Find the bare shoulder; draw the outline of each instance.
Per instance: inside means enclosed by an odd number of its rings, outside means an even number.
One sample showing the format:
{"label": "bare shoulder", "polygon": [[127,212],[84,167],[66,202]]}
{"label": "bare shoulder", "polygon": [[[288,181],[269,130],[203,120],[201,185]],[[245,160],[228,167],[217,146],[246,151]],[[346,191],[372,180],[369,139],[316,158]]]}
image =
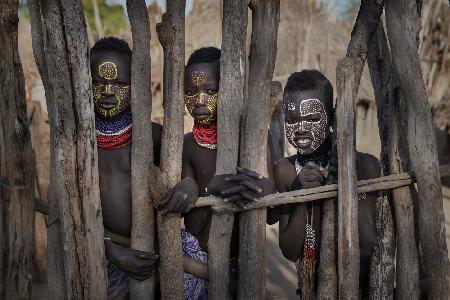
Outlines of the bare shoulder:
{"label": "bare shoulder", "polygon": [[381,169],[379,161],[376,157],[370,154],[361,152],[357,152],[356,155],[356,166],[357,170],[358,180],[365,180],[379,177],[381,173]]}
{"label": "bare shoulder", "polygon": [[283,192],[288,191],[291,184],[296,175],[295,171],[295,167],[293,165],[290,161],[288,157],[285,157],[278,161],[274,164],[274,177],[275,183],[279,192]]}

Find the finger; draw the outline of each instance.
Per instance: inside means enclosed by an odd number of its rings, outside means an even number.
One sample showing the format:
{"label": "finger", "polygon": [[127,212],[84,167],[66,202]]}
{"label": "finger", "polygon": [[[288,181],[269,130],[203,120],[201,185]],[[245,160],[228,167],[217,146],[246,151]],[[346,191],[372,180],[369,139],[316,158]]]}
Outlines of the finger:
{"label": "finger", "polygon": [[249,178],[249,176],[242,174],[234,174],[227,176],[225,179],[225,181],[230,182],[246,180],[250,179]]}
{"label": "finger", "polygon": [[224,199],[224,202],[236,202],[238,200],[242,199],[242,197],[239,193],[238,195],[234,195],[230,197]]}
{"label": "finger", "polygon": [[196,203],[191,203],[184,209],[183,213],[187,213],[193,209],[195,204]]}
{"label": "finger", "polygon": [[146,260],[157,260],[159,259],[159,255],[155,254],[148,253],[144,252],[145,253],[140,254],[137,256],[139,259]]}
{"label": "finger", "polygon": [[230,188],[229,188],[222,191],[221,194],[222,196],[226,196],[226,195],[239,193],[245,190],[245,187],[241,186],[235,186]]}
{"label": "finger", "polygon": [[242,181],[241,184],[249,189],[251,191],[260,194],[262,193],[262,189],[256,184],[251,182],[252,181],[245,180],[247,181]]}
{"label": "finger", "polygon": [[247,199],[252,202],[256,202],[258,201],[257,197],[256,197],[251,193],[247,191],[245,191],[241,193],[241,196],[246,199]]}
{"label": "finger", "polygon": [[161,201],[158,203],[157,208],[162,207],[167,204],[172,197],[175,191],[175,188],[174,188],[172,189],[171,189],[167,196]]}
{"label": "finger", "polygon": [[320,166],[317,164],[311,161],[309,161],[302,167],[308,169],[313,169],[320,170]]}
{"label": "finger", "polygon": [[258,173],[254,171],[249,170],[245,168],[237,167],[236,169],[239,174],[243,174],[247,176],[252,177],[252,178],[260,180],[263,179],[263,176]]}
{"label": "finger", "polygon": [[309,183],[313,183],[315,182],[320,183],[322,182],[324,178],[323,176],[315,175],[307,175],[306,177],[305,175],[303,182]]}

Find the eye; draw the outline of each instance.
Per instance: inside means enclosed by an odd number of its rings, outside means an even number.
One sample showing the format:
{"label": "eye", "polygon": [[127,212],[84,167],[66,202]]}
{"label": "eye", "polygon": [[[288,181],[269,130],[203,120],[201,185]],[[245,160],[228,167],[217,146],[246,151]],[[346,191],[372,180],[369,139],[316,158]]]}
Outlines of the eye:
{"label": "eye", "polygon": [[195,96],[197,93],[193,90],[185,90],[185,95],[188,96]]}
{"label": "eye", "polygon": [[211,95],[216,93],[219,92],[215,89],[209,89],[208,88],[207,93]]}

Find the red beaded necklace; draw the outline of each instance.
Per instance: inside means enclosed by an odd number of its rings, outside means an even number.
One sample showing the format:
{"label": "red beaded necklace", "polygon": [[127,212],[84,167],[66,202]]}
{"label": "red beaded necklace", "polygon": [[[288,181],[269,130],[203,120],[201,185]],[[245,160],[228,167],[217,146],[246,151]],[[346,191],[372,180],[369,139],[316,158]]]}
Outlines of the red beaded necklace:
{"label": "red beaded necklace", "polygon": [[199,146],[211,149],[216,149],[217,139],[217,124],[203,125],[196,123],[195,122],[192,130],[193,134],[195,140]]}

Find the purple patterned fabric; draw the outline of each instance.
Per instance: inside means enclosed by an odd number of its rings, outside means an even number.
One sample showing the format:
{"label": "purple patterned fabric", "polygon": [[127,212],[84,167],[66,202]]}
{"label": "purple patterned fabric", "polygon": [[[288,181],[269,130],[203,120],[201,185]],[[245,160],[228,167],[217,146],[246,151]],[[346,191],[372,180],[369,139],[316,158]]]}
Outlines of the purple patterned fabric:
{"label": "purple patterned fabric", "polygon": [[[208,291],[208,282],[187,273],[184,273],[184,290],[185,300],[200,300],[207,299]],[[183,228],[181,232],[182,242],[182,250],[184,255],[204,263],[208,263],[207,262],[208,257],[206,252],[202,250],[197,239]]]}

